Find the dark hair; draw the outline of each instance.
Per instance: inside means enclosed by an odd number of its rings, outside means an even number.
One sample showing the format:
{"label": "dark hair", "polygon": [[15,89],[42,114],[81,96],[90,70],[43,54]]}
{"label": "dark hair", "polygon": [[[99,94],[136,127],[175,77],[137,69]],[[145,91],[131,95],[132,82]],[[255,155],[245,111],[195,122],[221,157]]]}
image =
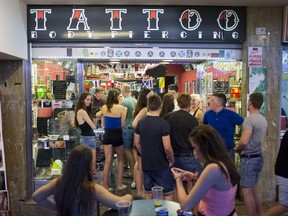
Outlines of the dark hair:
{"label": "dark hair", "polygon": [[139,94],[140,93],[136,90],[132,90],[131,92],[131,96],[134,96],[136,100],[138,100]]}
{"label": "dark hair", "polygon": [[147,101],[148,109],[151,111],[156,111],[161,107],[162,103],[161,97],[158,95],[152,95],[152,96],[148,98],[148,103]]}
{"label": "dark hair", "polygon": [[161,116],[162,118],[168,113],[172,112],[174,109],[174,98],[172,94],[170,93],[166,93],[163,98],[163,104],[162,109],[160,114],[160,118]]}
{"label": "dark hair", "polygon": [[221,105],[224,107],[226,107],[227,99],[225,94],[221,93],[214,93],[213,96],[217,97],[220,101]]}
{"label": "dark hair", "polygon": [[240,179],[240,176],[232,160],[228,154],[226,147],[222,138],[216,130],[212,127],[208,125],[200,125],[193,128],[189,136],[189,141],[194,143],[195,145],[199,146],[199,149],[205,159],[207,164],[216,163],[224,174],[227,179],[229,179],[229,175],[233,186],[239,183]]}
{"label": "dark hair", "polygon": [[260,109],[263,104],[263,95],[261,93],[257,92],[254,92],[256,93],[252,93],[249,97],[249,100],[254,108],[257,109],[259,109],[260,111]]}
{"label": "dark hair", "polygon": [[92,95],[88,93],[85,92],[81,94],[78,100],[78,102],[76,106],[75,115],[75,120],[74,118],[75,126],[78,127],[79,127],[79,124],[77,118],[77,113],[80,109],[84,109],[87,113],[91,120],[93,121],[92,112],[92,100],[91,103],[87,108],[85,105],[84,100],[89,96],[91,96],[91,101],[92,99]]}
{"label": "dark hair", "polygon": [[149,89],[142,89],[139,94],[139,95],[135,108],[133,116],[134,114],[134,119],[140,111],[145,107],[147,107],[147,98],[146,96],[153,90]]}
{"label": "dark hair", "polygon": [[191,98],[192,99],[190,94],[186,93],[180,93],[178,97],[177,98],[178,105],[181,109],[185,109],[190,107],[191,102]]}
{"label": "dark hair", "polygon": [[75,201],[79,202],[77,203],[76,209],[82,214],[87,212],[94,205],[95,201],[93,198],[94,186],[93,180],[91,174],[92,153],[91,149],[82,145],[77,145],[71,152],[66,163],[64,171],[62,177],[58,178],[55,189],[55,200],[57,211],[58,212],[57,216],[71,216],[75,209]]}
{"label": "dark hair", "polygon": [[116,89],[113,89],[109,90],[107,98],[106,104],[105,104],[107,107],[108,112],[111,112],[111,108],[112,108],[114,104],[118,104],[119,103],[118,98],[118,97],[120,94],[120,92]]}
{"label": "dark hair", "polygon": [[179,90],[178,85],[176,84],[171,84],[168,86],[168,90],[175,90],[177,93]]}

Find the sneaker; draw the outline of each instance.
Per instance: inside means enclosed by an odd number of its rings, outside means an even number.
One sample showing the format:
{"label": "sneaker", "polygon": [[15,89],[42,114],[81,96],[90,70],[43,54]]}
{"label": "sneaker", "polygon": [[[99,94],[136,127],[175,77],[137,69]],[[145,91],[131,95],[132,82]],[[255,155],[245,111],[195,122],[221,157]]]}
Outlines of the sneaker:
{"label": "sneaker", "polygon": [[131,184],[131,188],[134,189],[136,188],[136,183],[133,181]]}
{"label": "sneaker", "polygon": [[127,187],[127,185],[122,185],[124,184],[120,185],[117,187],[117,190],[121,190],[119,191],[126,189]]}

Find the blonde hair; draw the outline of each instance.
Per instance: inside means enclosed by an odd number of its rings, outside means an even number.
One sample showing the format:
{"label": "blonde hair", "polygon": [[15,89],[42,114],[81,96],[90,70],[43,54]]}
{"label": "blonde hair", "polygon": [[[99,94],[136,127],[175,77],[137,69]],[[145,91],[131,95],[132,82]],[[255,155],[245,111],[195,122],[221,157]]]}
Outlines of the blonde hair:
{"label": "blonde hair", "polygon": [[198,108],[202,109],[203,108],[202,105],[202,101],[199,94],[191,94],[191,99],[195,99],[197,103],[196,104]]}
{"label": "blonde hair", "polygon": [[131,86],[129,84],[125,83],[122,85],[122,87],[123,91],[127,93],[130,93],[131,89]]}

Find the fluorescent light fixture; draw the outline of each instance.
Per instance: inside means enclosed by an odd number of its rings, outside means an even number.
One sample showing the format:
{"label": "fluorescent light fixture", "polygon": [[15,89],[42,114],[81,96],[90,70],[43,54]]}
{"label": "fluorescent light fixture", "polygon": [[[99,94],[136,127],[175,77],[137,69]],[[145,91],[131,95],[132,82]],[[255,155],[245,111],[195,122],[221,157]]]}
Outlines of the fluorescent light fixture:
{"label": "fluorescent light fixture", "polygon": [[164,59],[161,61],[166,62],[173,62],[173,60],[171,59]]}

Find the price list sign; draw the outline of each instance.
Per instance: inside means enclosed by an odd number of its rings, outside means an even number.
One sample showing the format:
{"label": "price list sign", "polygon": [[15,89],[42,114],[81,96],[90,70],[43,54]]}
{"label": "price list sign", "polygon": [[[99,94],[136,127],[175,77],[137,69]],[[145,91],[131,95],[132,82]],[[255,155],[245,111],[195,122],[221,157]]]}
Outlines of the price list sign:
{"label": "price list sign", "polygon": [[53,93],[54,99],[66,99],[66,95],[67,83],[66,81],[53,81]]}

